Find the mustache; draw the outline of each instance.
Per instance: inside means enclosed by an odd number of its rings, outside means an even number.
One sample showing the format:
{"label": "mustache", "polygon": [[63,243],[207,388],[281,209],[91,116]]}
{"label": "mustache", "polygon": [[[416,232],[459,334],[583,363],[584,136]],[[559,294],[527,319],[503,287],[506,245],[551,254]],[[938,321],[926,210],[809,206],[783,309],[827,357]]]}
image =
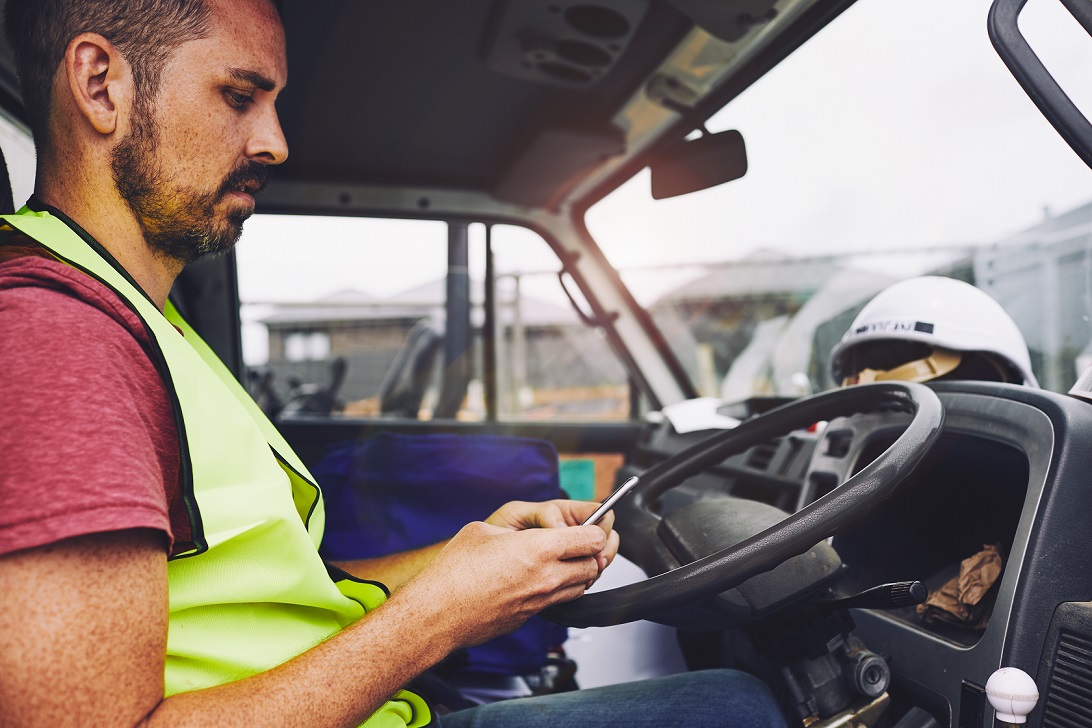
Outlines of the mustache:
{"label": "mustache", "polygon": [[220,188],[218,197],[221,197],[229,192],[237,190],[244,190],[250,194],[255,194],[260,192],[268,185],[269,169],[267,165],[249,160],[242,163],[225,178]]}

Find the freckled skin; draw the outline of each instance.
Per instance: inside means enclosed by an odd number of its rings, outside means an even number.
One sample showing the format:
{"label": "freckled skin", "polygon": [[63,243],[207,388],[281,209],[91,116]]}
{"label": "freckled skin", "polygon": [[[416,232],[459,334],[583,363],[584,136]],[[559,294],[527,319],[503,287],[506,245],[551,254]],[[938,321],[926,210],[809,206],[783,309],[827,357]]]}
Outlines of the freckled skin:
{"label": "freckled skin", "polygon": [[[208,190],[216,189],[227,173],[245,160],[252,159],[269,164],[279,164],[287,158],[288,149],[279,125],[273,101],[288,80],[283,31],[275,16],[266,15],[259,23],[249,22],[245,13],[221,13],[224,22],[212,37],[187,43],[168,62],[163,72],[162,87],[155,109],[163,140],[157,154],[162,170],[170,170],[168,179],[177,186]],[[232,68],[258,72],[277,85],[269,91],[242,84],[228,74]],[[253,97],[253,103],[237,109],[225,101],[225,95],[230,89]],[[218,205],[218,212],[225,213],[229,209],[249,206],[244,202],[229,198]]]}
{"label": "freckled skin", "polygon": [[266,166],[281,163],[288,155],[273,103],[286,78],[281,27],[275,18],[267,19],[268,33],[256,33],[234,16],[212,36],[185,44],[168,62],[154,106],[137,111],[134,130],[114,148],[113,170],[119,191],[139,220],[148,244],[157,254],[185,263],[201,255],[225,251],[238,240],[243,220],[253,211],[252,195],[260,185],[259,176]]}
{"label": "freckled skin", "polygon": [[[158,129],[152,162],[158,172],[166,200],[214,192],[231,172],[246,161],[273,166],[286,160],[288,151],[273,104],[288,78],[282,27],[267,0],[210,0],[215,22],[208,37],[183,43],[167,59],[151,109]],[[118,193],[111,167],[111,155],[139,123],[132,73],[125,59],[103,37],[85,33],[72,41],[55,79],[50,153],[38,159],[35,194],[45,202],[62,209],[110,251],[161,308],[175,278],[185,262],[155,253],[146,243],[142,221]],[[229,212],[248,215],[253,203],[245,197],[230,195],[214,204],[215,219],[222,225]],[[249,76],[261,78],[266,89],[244,79]]]}

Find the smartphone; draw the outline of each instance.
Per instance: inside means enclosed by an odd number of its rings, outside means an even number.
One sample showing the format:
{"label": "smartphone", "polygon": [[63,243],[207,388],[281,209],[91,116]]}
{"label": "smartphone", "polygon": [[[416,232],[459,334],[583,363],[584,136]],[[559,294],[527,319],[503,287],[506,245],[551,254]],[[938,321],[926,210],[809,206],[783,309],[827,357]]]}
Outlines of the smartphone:
{"label": "smartphone", "polygon": [[581,525],[593,525],[599,522],[605,515],[617,502],[634,488],[639,481],[638,476],[633,476],[616,488]]}

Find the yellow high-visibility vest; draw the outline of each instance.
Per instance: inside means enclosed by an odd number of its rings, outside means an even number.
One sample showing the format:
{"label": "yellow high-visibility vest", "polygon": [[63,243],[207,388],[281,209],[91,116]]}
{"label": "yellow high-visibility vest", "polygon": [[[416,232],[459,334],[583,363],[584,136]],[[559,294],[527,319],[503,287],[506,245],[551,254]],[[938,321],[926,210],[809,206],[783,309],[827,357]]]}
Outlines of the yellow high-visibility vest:
{"label": "yellow high-visibility vest", "polygon": [[[169,303],[163,313],[101,246],[76,225],[59,215],[24,208],[0,219],[37,241],[61,260],[107,285],[139,316],[148,329],[175,413],[181,447],[180,481],[193,535],[193,547],[169,559],[169,622],[165,674],[166,695],[212,687],[276,667],[341,630],[384,602],[388,593],[382,584],[357,580],[325,564],[317,552],[325,521],[322,494],[304,465],[238,381]],[[403,689],[364,723],[369,728],[426,726],[433,720],[427,704],[417,695]]]}

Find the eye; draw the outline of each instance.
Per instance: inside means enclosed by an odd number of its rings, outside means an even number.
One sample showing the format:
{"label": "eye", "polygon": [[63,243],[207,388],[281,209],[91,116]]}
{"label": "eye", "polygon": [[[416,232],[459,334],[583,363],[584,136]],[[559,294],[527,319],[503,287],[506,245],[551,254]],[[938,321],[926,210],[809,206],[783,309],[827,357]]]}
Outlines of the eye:
{"label": "eye", "polygon": [[225,96],[230,106],[237,109],[242,109],[248,106],[254,102],[253,98],[249,93],[239,91],[232,89],[225,89]]}

